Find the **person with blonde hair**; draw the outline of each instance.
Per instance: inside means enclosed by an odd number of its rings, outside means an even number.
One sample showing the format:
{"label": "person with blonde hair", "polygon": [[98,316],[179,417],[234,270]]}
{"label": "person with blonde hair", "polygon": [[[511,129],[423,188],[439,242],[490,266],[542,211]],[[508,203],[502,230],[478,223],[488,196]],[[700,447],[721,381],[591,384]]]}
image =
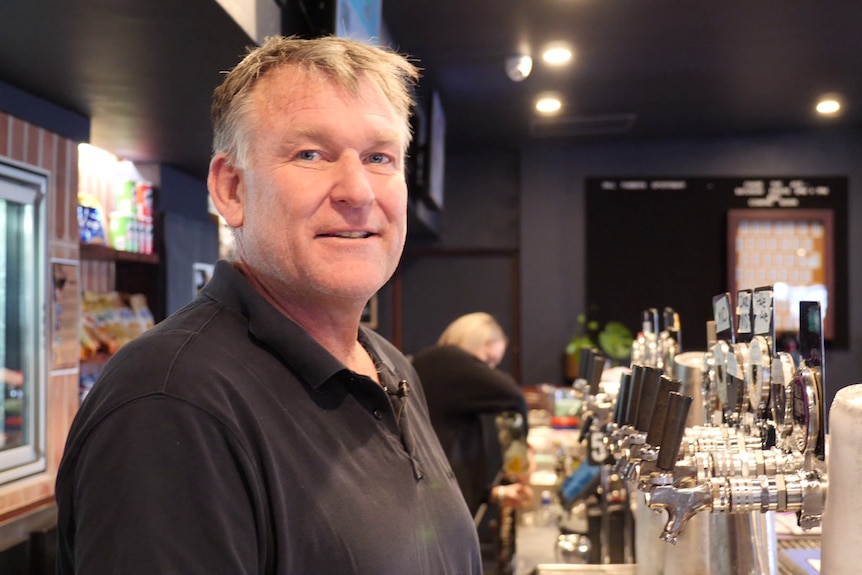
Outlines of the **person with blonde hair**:
{"label": "person with blonde hair", "polygon": [[531,505],[534,496],[527,477],[511,477],[497,484],[503,462],[496,433],[490,417],[506,412],[514,412],[520,415],[526,438],[528,409],[523,393],[514,378],[497,368],[505,355],[508,341],[503,329],[492,315],[476,311],[457,318],[444,329],[436,344],[415,354],[412,361],[425,391],[432,423],[455,474],[464,497],[470,510],[478,520],[486,506],[522,509]]}
{"label": "person with blonde hair", "polygon": [[114,355],[73,421],[57,480],[59,574],[188,575],[480,575],[482,571],[478,540],[472,520],[431,424],[419,379],[406,357],[376,333],[359,325],[364,306],[394,272],[403,251],[407,222],[406,151],[410,138],[411,91],[419,72],[405,57],[388,50],[333,36],[309,40],[273,36],[245,57],[215,90],[212,108],[214,143],[207,185],[214,204],[233,231],[237,247],[231,261],[220,261],[197,298]]}
{"label": "person with blonde hair", "polygon": [[483,312],[474,312],[460,317],[451,323],[443,332],[439,338],[437,344],[442,346],[449,345],[458,347],[473,355],[492,368],[496,368],[502,360],[505,353],[508,341],[502,327],[491,315]]}

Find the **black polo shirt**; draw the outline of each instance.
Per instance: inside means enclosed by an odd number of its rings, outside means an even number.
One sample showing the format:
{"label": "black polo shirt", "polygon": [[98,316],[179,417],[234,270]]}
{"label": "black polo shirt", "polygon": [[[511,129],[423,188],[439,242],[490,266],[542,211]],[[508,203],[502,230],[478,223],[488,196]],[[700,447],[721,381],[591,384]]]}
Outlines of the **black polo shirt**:
{"label": "black polo shirt", "polygon": [[[376,360],[388,393],[372,380],[349,371],[300,328],[277,311],[228,263],[218,262],[213,278],[196,300],[117,352],[84,402],[72,426],[56,483],[59,514],[59,573],[185,574],[376,575],[461,575],[481,573],[478,543],[472,520],[429,421],[425,399],[416,374],[403,355],[373,331],[361,329],[360,339]],[[406,398],[396,394],[401,381],[408,382]]]}

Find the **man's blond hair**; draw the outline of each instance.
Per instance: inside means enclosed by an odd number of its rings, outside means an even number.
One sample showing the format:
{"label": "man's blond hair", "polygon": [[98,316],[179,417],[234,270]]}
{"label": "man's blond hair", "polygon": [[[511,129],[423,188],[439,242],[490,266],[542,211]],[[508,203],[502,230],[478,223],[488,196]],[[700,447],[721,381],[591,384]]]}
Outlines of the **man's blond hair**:
{"label": "man's blond hair", "polygon": [[389,49],[364,44],[350,39],[332,36],[304,40],[296,37],[272,36],[266,38],[261,46],[252,48],[239,64],[227,73],[223,81],[214,91],[211,115],[213,130],[213,153],[226,153],[229,160],[236,166],[243,167],[247,165],[250,146],[252,123],[248,120],[252,93],[259,80],[272,70],[290,65],[321,74],[352,94],[357,93],[360,79],[366,77],[378,85],[403,122],[403,133],[405,150],[411,139],[410,116],[414,102],[412,90],[419,78],[419,69],[405,57]]}

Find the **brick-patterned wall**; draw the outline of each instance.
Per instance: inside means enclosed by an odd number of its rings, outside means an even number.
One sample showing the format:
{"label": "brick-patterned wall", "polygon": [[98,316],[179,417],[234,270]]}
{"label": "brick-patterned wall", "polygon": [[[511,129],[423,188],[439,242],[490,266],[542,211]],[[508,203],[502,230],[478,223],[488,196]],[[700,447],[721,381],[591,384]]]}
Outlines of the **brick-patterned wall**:
{"label": "brick-patterned wall", "polygon": [[[77,218],[78,155],[77,143],[0,111],[0,157],[38,168],[48,173],[49,257],[80,261]],[[47,395],[47,472],[0,486],[0,525],[39,507],[53,502],[55,477],[69,427],[78,407],[78,392],[79,378],[77,368],[49,372]],[[49,333],[48,346],[54,340],[53,333]],[[52,354],[49,348],[46,358],[51,358]]]}

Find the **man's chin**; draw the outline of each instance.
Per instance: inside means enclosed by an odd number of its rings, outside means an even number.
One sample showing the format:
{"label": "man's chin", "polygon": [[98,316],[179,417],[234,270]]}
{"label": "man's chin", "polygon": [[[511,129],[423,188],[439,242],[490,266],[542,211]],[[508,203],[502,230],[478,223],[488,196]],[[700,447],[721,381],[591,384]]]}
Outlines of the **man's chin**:
{"label": "man's chin", "polygon": [[326,296],[333,298],[347,304],[351,304],[364,307],[367,302],[374,296],[386,282],[364,282],[360,283],[354,283],[347,285],[343,283],[331,286],[327,289],[323,290]]}

